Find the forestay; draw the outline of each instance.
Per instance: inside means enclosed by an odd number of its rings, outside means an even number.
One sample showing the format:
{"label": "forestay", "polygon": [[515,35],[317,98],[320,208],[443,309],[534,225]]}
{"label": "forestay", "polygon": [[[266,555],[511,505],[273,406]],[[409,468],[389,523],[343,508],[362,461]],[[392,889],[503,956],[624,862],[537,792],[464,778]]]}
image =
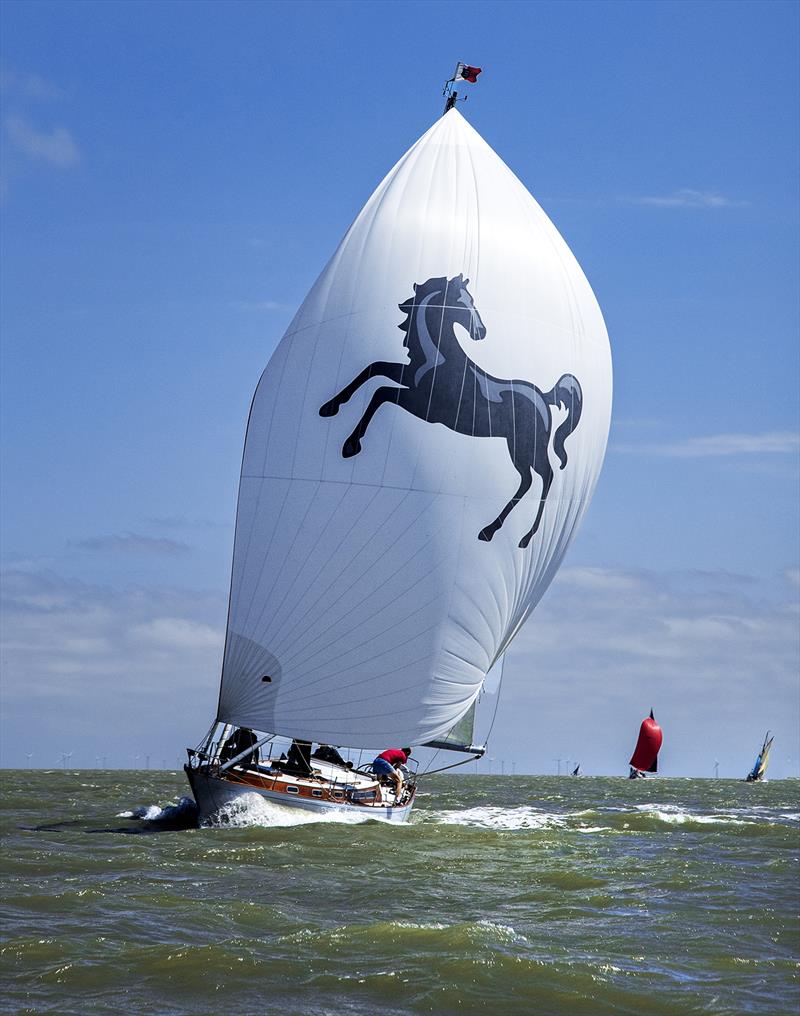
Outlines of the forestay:
{"label": "forestay", "polygon": [[450,111],[412,146],[371,196],[303,303],[263,373],[254,397],[247,430],[238,505],[230,606],[218,717],[227,722],[316,741],[360,747],[422,743],[444,736],[472,707],[486,675],[549,585],[592,495],[603,458],[610,419],[611,367],[607,332],[590,286],[564,241],[527,190],[456,109]]}

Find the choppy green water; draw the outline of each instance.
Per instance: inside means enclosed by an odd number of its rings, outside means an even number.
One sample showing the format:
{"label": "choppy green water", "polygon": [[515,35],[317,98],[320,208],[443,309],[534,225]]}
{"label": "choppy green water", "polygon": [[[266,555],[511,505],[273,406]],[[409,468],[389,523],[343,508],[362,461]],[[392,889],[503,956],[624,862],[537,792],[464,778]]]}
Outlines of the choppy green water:
{"label": "choppy green water", "polygon": [[[783,1014],[798,1006],[798,868],[800,813],[797,781],[751,785],[729,781],[578,779],[547,777],[434,777],[426,785],[409,826],[312,821],[303,814],[260,804],[242,810],[226,828],[193,829],[191,809],[162,810],[186,793],[182,773],[4,772],[3,1013],[179,1014],[513,1014]],[[119,816],[143,805],[155,822]]]}

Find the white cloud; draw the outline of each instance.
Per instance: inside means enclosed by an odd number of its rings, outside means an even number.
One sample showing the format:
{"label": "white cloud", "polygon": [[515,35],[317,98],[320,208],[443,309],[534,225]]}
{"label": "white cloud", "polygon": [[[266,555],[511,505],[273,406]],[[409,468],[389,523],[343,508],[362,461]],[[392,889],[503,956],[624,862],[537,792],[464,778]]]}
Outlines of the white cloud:
{"label": "white cloud", "polygon": [[561,584],[579,589],[611,593],[623,591],[633,591],[641,588],[643,580],[634,573],[613,572],[606,569],[594,567],[574,567],[563,570],[560,577]]}
{"label": "white cloud", "polygon": [[797,742],[798,681],[797,594],[780,575],[770,581],[726,573],[671,573],[576,567],[565,568],[512,645],[505,668],[503,693],[493,740],[493,755],[531,759],[531,771],[550,771],[555,755],[567,753],[591,772],[624,772],[639,722],[652,705],[665,730],[664,766],[670,774],[711,773],[711,762],[718,756],[724,775],[742,775],[767,726],[780,731],[781,755],[775,758],[776,776]]}
{"label": "white cloud", "polygon": [[38,100],[49,100],[61,98],[64,93],[60,88],[40,75],[35,73],[21,72],[5,66],[0,73],[0,89],[22,97]]}
{"label": "white cloud", "polygon": [[278,311],[290,309],[289,305],[279,302],[271,300],[263,300],[259,301],[230,301],[230,306],[232,309],[246,311]]}
{"label": "white cloud", "polygon": [[117,552],[166,556],[175,556],[185,554],[192,549],[188,544],[178,541],[162,537],[151,537],[129,532],[127,533],[87,538],[79,541],[74,541],[72,545],[85,549],[98,552]]}
{"label": "white cloud", "polygon": [[658,444],[654,443],[642,444],[613,444],[610,449],[617,452],[656,455],[681,458],[699,458],[741,455],[796,454],[800,449],[800,433],[786,431],[758,434],[723,434],[688,438],[681,441]]}
{"label": "white cloud", "polygon": [[[504,670],[503,691],[490,751],[498,758],[517,758],[519,771],[549,771],[556,754],[578,754],[587,772],[623,772],[639,723],[652,705],[665,730],[664,769],[673,775],[705,771],[718,756],[724,775],[742,775],[766,727],[776,730],[775,776],[795,749],[798,688],[797,587],[790,584],[795,568],[770,580],[721,572],[660,573],[652,571],[576,566],[565,568],[512,645]],[[69,580],[55,574],[12,571],[4,575],[3,678],[4,763],[24,764],[27,739],[35,729],[38,745],[76,751],[74,765],[93,765],[96,754],[108,754],[113,765],[129,764],[132,753],[145,751],[172,761],[183,744],[196,743],[214,715],[225,626],[225,595],[156,587],[116,589]],[[41,753],[33,764],[45,764]]]}
{"label": "white cloud", "polygon": [[629,196],[622,199],[628,203],[658,207],[679,208],[715,208],[743,206],[746,202],[733,200],[715,191],[706,191],[688,188],[682,188],[668,195],[654,196]]}
{"label": "white cloud", "polygon": [[220,632],[206,624],[180,617],[160,617],[134,626],[131,630],[131,634],[144,645],[161,651],[192,649],[200,650],[204,648],[218,650],[220,645]]}
{"label": "white cloud", "polygon": [[175,764],[175,755],[185,744],[196,743],[209,724],[215,707],[225,627],[225,597],[221,594],[153,587],[132,587],[121,590],[66,579],[52,572],[34,574],[9,570],[3,576],[2,683],[4,735],[1,742],[4,764],[24,764],[24,749],[31,730],[36,730],[36,764],[54,764],[45,760],[56,751],[49,742],[58,737],[57,748],[77,749],[73,765],[93,765],[96,752],[110,755],[113,765],[130,764],[129,757],[138,748],[157,750]]}
{"label": "white cloud", "polygon": [[163,529],[178,530],[196,529],[201,530],[218,530],[223,529],[228,530],[232,527],[229,522],[223,523],[200,517],[182,516],[158,517],[151,517],[146,520],[148,524],[154,527]]}
{"label": "white cloud", "polygon": [[11,143],[20,151],[32,158],[42,160],[60,168],[70,168],[82,161],[80,151],[70,132],[64,127],[56,127],[49,131],[42,131],[36,128],[24,117],[16,115],[8,117],[5,122],[6,130]]}

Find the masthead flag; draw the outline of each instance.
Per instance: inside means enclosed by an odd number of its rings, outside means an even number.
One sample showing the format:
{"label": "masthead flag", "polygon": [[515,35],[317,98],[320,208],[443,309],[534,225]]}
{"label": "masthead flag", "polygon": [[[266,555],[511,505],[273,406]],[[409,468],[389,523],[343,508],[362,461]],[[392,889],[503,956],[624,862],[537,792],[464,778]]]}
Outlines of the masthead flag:
{"label": "masthead flag", "polygon": [[476,83],[478,75],[481,73],[481,68],[475,67],[462,63],[458,63],[454,79],[456,81],[464,80],[470,83]]}

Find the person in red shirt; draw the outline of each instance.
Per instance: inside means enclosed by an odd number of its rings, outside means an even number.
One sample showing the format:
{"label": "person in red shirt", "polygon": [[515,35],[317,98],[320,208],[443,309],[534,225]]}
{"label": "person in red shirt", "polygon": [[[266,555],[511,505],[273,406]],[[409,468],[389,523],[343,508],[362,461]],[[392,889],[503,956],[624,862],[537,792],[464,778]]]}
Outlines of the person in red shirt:
{"label": "person in red shirt", "polygon": [[391,778],[395,784],[397,799],[401,797],[403,786],[403,775],[398,767],[405,764],[411,756],[412,749],[410,747],[401,749],[391,748],[386,750],[376,757],[372,763],[372,771],[379,779],[385,776]]}

